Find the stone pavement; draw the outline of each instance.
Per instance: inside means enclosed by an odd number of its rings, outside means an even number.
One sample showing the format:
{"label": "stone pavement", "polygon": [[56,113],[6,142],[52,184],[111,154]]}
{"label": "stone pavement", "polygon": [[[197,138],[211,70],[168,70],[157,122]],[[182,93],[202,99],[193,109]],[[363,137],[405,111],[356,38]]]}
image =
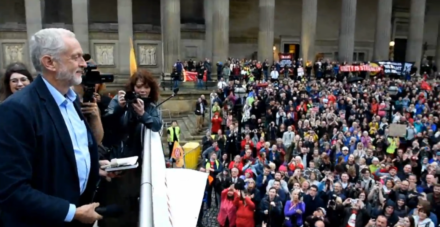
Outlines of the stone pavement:
{"label": "stone pavement", "polygon": [[216,206],[212,206],[211,209],[206,209],[206,203],[205,205],[205,210],[203,220],[202,222],[205,227],[219,227],[219,225],[217,221],[218,209]]}

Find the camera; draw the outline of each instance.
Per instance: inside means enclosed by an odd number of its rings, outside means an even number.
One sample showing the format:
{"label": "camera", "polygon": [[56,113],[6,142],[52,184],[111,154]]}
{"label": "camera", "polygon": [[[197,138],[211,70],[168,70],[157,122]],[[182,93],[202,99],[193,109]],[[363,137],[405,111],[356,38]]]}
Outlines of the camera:
{"label": "camera", "polygon": [[133,91],[134,92],[126,92],[125,96],[124,97],[127,103],[132,103],[137,102],[135,101],[139,98],[141,98],[139,94],[138,94]]}
{"label": "camera", "polygon": [[329,199],[329,206],[335,206],[336,204],[337,195],[333,194],[332,198],[331,199],[330,201]]}
{"label": "camera", "polygon": [[[84,74],[82,77],[82,83],[81,83],[84,87],[83,103],[84,102],[88,102],[93,101],[93,95],[95,91],[95,85],[98,84],[106,83],[110,83],[114,81],[114,75],[108,74],[102,74],[98,71],[95,71],[96,68],[97,70],[97,66],[89,62],[87,62],[87,66],[84,70]],[[90,55],[86,53],[83,57],[86,61],[90,60]]]}

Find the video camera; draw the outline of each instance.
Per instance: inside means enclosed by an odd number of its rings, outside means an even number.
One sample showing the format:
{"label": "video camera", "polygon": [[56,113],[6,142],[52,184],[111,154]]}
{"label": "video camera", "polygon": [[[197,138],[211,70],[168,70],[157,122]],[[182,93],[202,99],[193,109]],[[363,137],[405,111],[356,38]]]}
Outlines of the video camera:
{"label": "video camera", "polygon": [[[98,84],[106,83],[110,83],[114,81],[114,75],[110,74],[102,74],[98,71],[96,71],[97,67],[97,66],[90,62],[87,62],[87,66],[84,70],[84,74],[82,77],[82,83],[81,83],[84,87],[83,103],[84,102],[89,102],[93,101],[93,95],[95,92],[95,85]],[[88,54],[84,54],[83,57],[85,61],[89,61],[92,57]]]}

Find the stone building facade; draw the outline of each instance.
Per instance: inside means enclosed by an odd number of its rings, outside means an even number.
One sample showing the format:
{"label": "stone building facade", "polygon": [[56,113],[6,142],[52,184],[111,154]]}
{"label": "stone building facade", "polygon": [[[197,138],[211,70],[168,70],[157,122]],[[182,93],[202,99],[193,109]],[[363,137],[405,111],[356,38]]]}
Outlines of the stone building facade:
{"label": "stone building facade", "polygon": [[[242,58],[277,59],[278,52],[291,52],[297,57],[313,61],[319,57],[351,61],[388,60],[392,48],[395,60],[420,62],[423,56],[434,58],[439,64],[440,42],[439,30],[440,8],[440,0],[62,0],[0,0],[0,68],[3,69],[8,63],[16,61],[29,63],[28,38],[41,28],[54,27],[64,27],[75,32],[85,52],[90,53],[103,71],[124,77],[128,75],[130,39],[132,36],[139,66],[158,74],[169,71],[172,64],[178,59],[203,59],[207,57],[215,61],[223,61],[228,57]],[[394,41],[395,45],[390,47],[390,41]]]}

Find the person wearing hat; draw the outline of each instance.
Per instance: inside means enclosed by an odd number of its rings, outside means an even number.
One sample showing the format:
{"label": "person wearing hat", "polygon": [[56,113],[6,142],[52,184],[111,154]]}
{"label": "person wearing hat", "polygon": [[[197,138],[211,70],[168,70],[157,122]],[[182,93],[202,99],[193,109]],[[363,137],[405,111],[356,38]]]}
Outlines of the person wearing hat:
{"label": "person wearing hat", "polygon": [[397,167],[393,166],[392,166],[387,169],[388,168],[381,168],[377,170],[375,174],[377,177],[384,178],[389,178],[393,179],[394,182],[400,181],[400,179],[397,175],[397,171],[398,171]]}
{"label": "person wearing hat", "polygon": [[377,170],[380,169],[381,166],[380,163],[379,159],[377,157],[373,157],[372,162],[372,163],[373,164],[369,165],[369,169],[371,173],[376,173]]}
{"label": "person wearing hat", "polygon": [[429,164],[434,163],[432,162],[436,162],[438,163],[436,164],[440,166],[440,151],[438,151],[434,153],[432,158],[429,160]]}
{"label": "person wearing hat", "polygon": [[329,221],[326,216],[327,214],[326,209],[322,207],[318,207],[313,213],[312,215],[307,217],[305,221],[306,224],[304,225],[309,226],[317,226],[317,224],[320,220],[322,222],[324,226],[327,225],[329,226],[330,225]]}
{"label": "person wearing hat", "polygon": [[337,153],[335,159],[336,157],[336,160],[340,159],[338,158],[342,156],[344,158],[344,162],[347,162],[350,155],[349,152],[349,148],[346,146],[345,146],[342,148],[342,152],[341,153]]}
{"label": "person wearing hat", "polygon": [[407,205],[406,207],[406,199],[407,199],[406,195],[402,194],[399,194],[397,197],[397,204],[395,208],[394,212],[398,217],[402,218],[408,215],[409,209]]}
{"label": "person wearing hat", "polygon": [[376,218],[377,217],[382,216],[386,217],[388,225],[386,226],[394,226],[399,220],[399,218],[395,212],[396,204],[395,202],[389,199],[383,203],[383,206],[379,206],[373,209],[371,212],[372,219]]}

